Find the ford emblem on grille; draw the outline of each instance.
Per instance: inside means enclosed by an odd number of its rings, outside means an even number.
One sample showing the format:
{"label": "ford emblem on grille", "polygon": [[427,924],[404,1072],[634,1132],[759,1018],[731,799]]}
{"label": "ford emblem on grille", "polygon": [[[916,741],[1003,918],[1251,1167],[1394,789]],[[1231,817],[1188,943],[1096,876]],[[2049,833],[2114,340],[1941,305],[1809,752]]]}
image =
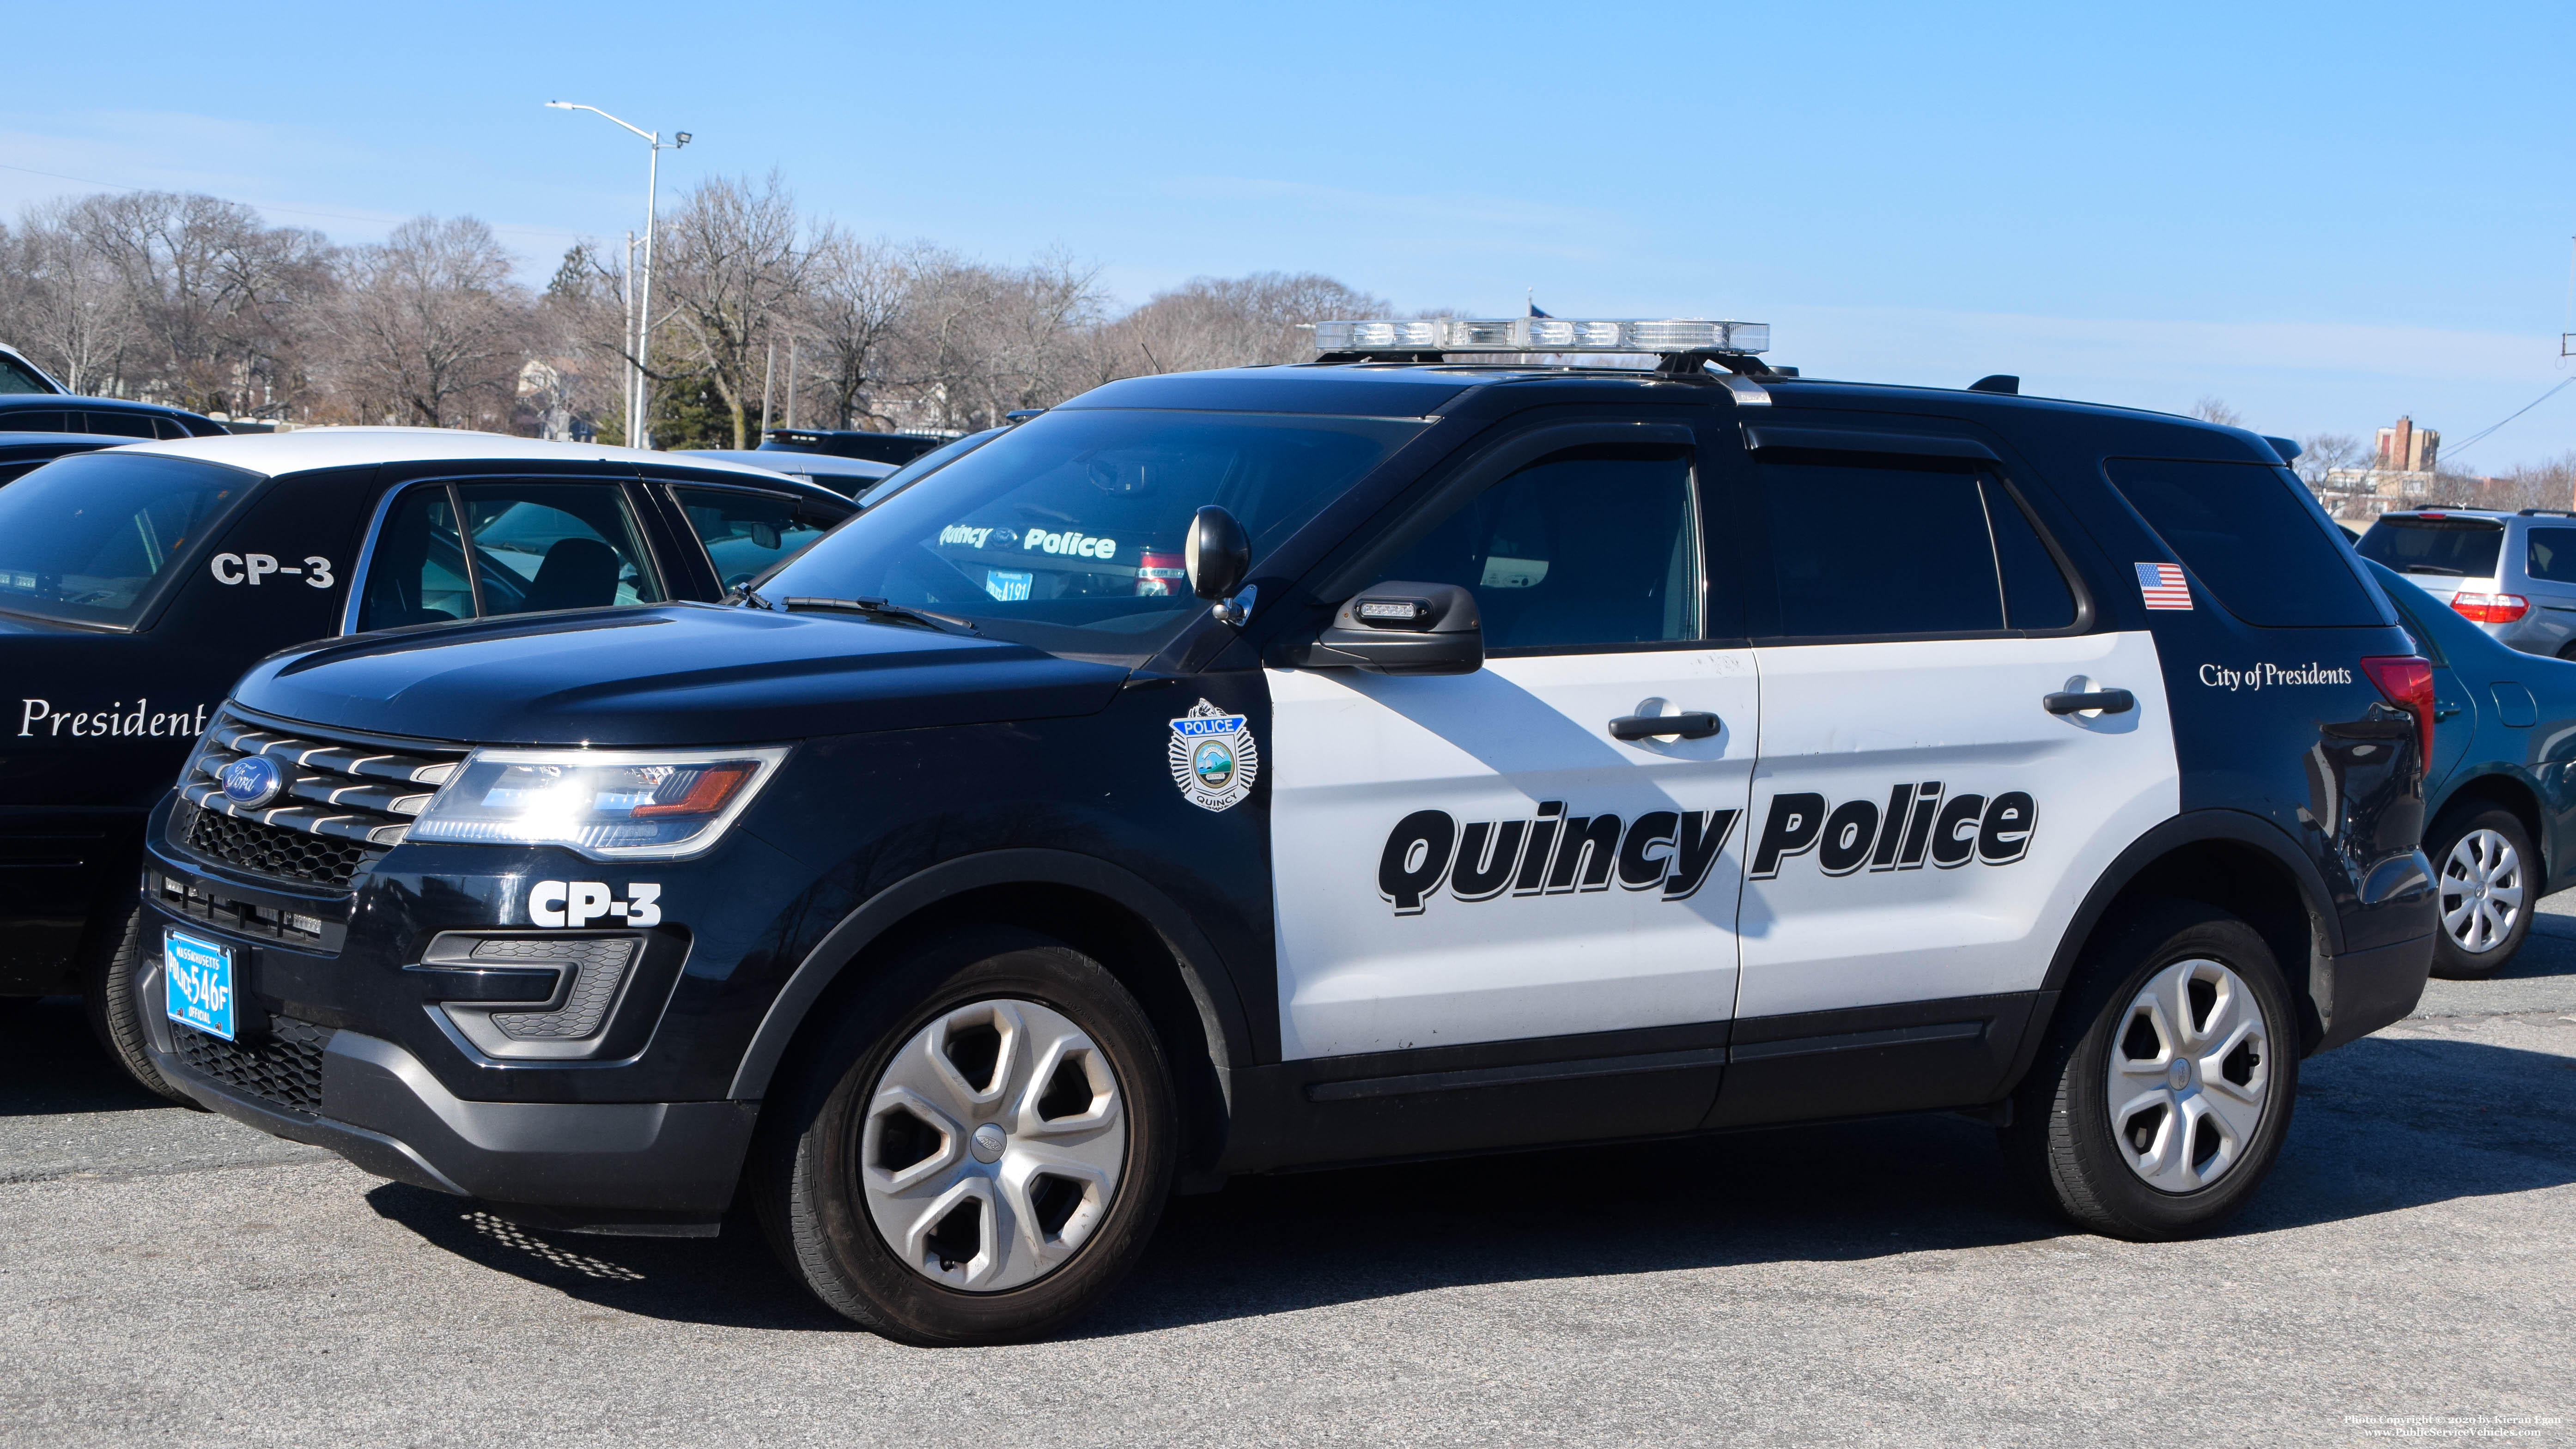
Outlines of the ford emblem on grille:
{"label": "ford emblem on grille", "polygon": [[283,793],[287,783],[284,773],[274,761],[265,756],[253,755],[239,759],[224,768],[220,776],[225,799],[238,806],[255,809],[266,806]]}

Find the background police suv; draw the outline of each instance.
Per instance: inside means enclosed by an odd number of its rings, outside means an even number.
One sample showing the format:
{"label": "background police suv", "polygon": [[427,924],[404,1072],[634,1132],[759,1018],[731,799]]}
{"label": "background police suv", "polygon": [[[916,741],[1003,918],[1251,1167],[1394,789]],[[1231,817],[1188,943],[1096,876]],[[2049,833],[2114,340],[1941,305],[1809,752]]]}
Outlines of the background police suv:
{"label": "background police suv", "polygon": [[[1800,380],[1759,364],[1763,328],[1726,322],[1443,321],[1324,324],[1321,364],[1125,380],[1035,419],[836,531],[732,608],[681,604],[337,642],[270,659],[242,681],[153,827],[145,892],[160,914],[135,973],[166,1078],[216,1110],[542,1227],[710,1233],[741,1191],[812,1290],[857,1321],[924,1343],[1039,1333],[1098,1300],[1141,1252],[1169,1190],[1233,1172],[1939,1108],[1988,1115],[2017,1167],[2081,1225],[2143,1239],[2203,1229],[2253,1193],[2284,1139],[2301,1059],[2403,1015],[2425,980],[2433,923],[2419,796],[2431,677],[2381,595],[2263,439],[2186,420],[2012,396]],[[1586,350],[1660,355],[1654,372],[1576,366]]]}

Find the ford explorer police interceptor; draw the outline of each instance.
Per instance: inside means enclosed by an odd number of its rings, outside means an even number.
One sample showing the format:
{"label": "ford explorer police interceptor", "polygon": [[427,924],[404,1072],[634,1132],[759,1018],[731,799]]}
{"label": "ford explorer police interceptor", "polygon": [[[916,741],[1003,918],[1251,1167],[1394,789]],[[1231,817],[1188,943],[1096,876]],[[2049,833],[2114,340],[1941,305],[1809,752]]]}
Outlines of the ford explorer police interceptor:
{"label": "ford explorer police interceptor", "polygon": [[[2375,585],[2263,439],[2177,418],[2009,394],[1812,381],[1763,364],[1754,323],[1533,319],[1323,323],[1317,363],[1117,381],[1027,423],[832,534],[730,607],[676,604],[323,643],[260,663],[221,709],[151,829],[144,891],[157,916],[132,977],[166,1079],[214,1110],[541,1228],[704,1235],[743,1197],[794,1272],[849,1318],[919,1343],[985,1342],[1042,1333],[1099,1300],[1141,1253],[1167,1196],[1237,1173],[1908,1111],[1967,1110],[1997,1125],[2014,1166],[2079,1225],[2142,1240],[2202,1231],[2255,1192],[2284,1140],[2302,1059],[2404,1015],[2426,979],[2435,896],[2419,842],[2431,674]],[[243,929],[282,911],[320,923],[310,940]]]}

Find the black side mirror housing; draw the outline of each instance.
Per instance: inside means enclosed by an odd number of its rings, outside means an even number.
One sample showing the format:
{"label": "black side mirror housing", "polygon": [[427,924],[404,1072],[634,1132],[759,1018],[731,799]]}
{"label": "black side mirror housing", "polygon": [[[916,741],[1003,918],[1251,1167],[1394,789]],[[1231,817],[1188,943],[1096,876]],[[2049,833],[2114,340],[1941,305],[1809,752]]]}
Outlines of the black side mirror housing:
{"label": "black side mirror housing", "polygon": [[1184,567],[1196,596],[1202,599],[1220,602],[1231,598],[1249,571],[1250,539],[1242,526],[1223,506],[1209,505],[1196,510],[1184,542]]}
{"label": "black side mirror housing", "polygon": [[1388,675],[1441,675],[1473,673],[1482,668],[1485,653],[1480,618],[1472,591],[1458,585],[1392,581],[1374,586],[1340,605],[1332,622],[1313,643],[1296,652],[1293,662],[1305,668],[1349,667]]}

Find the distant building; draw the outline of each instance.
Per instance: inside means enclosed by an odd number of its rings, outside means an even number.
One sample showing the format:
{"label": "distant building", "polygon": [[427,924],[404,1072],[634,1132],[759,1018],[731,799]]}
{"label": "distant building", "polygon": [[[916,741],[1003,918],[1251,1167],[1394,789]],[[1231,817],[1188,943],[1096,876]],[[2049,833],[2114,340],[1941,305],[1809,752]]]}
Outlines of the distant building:
{"label": "distant building", "polygon": [[2440,436],[2437,430],[2416,428],[2409,416],[2402,416],[2394,425],[2377,429],[2374,452],[2374,466],[2383,471],[2431,475],[2436,471]]}
{"label": "distant building", "polygon": [[2440,497],[2437,467],[2440,436],[2437,430],[2416,427],[2409,416],[2401,416],[2394,425],[2376,429],[2372,459],[2367,466],[2330,469],[2314,487],[2319,499],[2336,518],[2365,521],[2391,509],[2408,507],[2426,501],[2459,501]]}

